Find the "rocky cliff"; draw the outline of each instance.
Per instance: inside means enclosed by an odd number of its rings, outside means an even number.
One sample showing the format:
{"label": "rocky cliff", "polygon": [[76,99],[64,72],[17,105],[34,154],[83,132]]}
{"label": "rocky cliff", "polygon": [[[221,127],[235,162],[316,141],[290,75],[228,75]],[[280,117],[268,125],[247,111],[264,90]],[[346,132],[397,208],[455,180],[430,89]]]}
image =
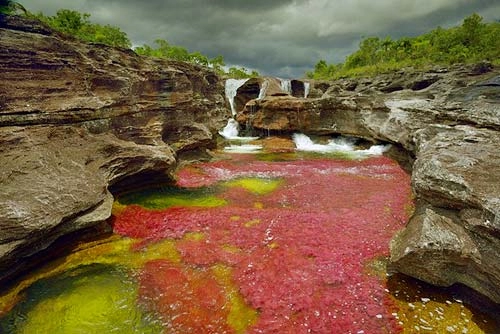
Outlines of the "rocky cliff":
{"label": "rocky cliff", "polygon": [[260,100],[251,100],[238,112],[237,119],[242,125],[247,124],[266,133],[273,130],[290,133],[300,131],[308,134],[329,135],[343,134],[391,143],[405,153],[412,169],[412,185],[416,196],[417,208],[407,227],[392,240],[391,247],[390,269],[401,272],[438,285],[447,286],[461,282],[500,303],[500,77],[500,70],[487,63],[476,65],[432,69],[426,72],[407,70],[370,79],[346,79],[333,82],[312,82],[311,94],[314,98],[295,98],[291,96],[269,96]]}
{"label": "rocky cliff", "polygon": [[0,281],[14,274],[36,259],[33,255],[48,247],[61,236],[95,226],[110,217],[113,198],[108,188],[118,186],[132,178],[137,182],[168,174],[175,166],[178,156],[193,150],[202,150],[215,144],[214,134],[222,127],[231,114],[225,105],[223,84],[213,72],[204,68],[183,63],[142,58],[129,50],[122,50],[100,45],[86,44],[54,32],[39,23],[20,18],[0,16],[0,277]]}

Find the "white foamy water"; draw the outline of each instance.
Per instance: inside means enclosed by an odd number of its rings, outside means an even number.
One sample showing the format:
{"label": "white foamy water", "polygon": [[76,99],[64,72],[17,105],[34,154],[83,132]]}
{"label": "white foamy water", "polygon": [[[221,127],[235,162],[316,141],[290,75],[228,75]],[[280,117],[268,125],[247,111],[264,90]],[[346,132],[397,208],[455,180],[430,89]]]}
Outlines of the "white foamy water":
{"label": "white foamy water", "polygon": [[236,112],[234,104],[234,99],[237,93],[237,89],[243,85],[248,79],[227,79],[225,83],[225,94],[230,104],[231,110],[233,116],[236,115]]}
{"label": "white foamy water", "polygon": [[262,149],[262,145],[243,144],[241,145],[231,145],[224,148],[225,153],[226,152],[235,153],[257,153]]}
{"label": "white foamy water", "polygon": [[390,145],[374,145],[367,149],[356,149],[355,141],[351,139],[342,137],[332,139],[326,144],[318,144],[313,142],[307,135],[297,133],[292,136],[297,150],[302,151],[325,153],[345,153],[357,157],[381,155],[390,148]]}
{"label": "white foamy water", "polygon": [[310,90],[310,83],[308,82],[304,82],[304,98],[307,98],[309,94]]}
{"label": "white foamy water", "polygon": [[292,92],[291,84],[291,80],[287,79],[278,79],[280,80],[280,84],[282,91],[287,92],[285,93],[291,94]]}
{"label": "white foamy water", "polygon": [[232,138],[233,137],[237,137],[239,132],[239,125],[237,121],[235,119],[231,118],[232,119],[229,119],[227,124],[224,128],[223,130],[219,131],[219,134],[224,137],[228,139]]}
{"label": "white foamy water", "polygon": [[260,88],[259,94],[257,100],[261,100],[262,99],[266,96],[266,92],[269,85],[269,83],[267,80],[263,82],[261,87]]}
{"label": "white foamy water", "polygon": [[260,137],[243,137],[239,136],[239,125],[237,121],[235,119],[231,118],[232,119],[229,119],[227,124],[224,128],[223,130],[219,131],[219,134],[225,138],[229,140],[244,141],[250,141],[258,139]]}
{"label": "white foamy water", "polygon": [[[258,137],[239,137],[239,126],[237,121],[233,118],[229,119],[227,125],[218,133],[223,137],[230,140],[247,141],[258,139]],[[237,93],[237,89],[243,85],[248,79],[227,79],[225,83],[225,94],[230,104],[231,110],[233,117],[236,115],[236,112],[234,104],[234,99]]]}

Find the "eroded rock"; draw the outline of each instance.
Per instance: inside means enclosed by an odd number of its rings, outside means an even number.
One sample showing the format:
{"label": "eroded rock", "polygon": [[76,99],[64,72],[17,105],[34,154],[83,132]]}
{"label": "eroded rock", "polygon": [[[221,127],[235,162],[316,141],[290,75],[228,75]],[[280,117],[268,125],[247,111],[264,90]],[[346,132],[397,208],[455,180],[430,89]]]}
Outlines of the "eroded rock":
{"label": "eroded rock", "polygon": [[40,23],[16,17],[3,17],[0,21],[0,150],[0,189],[0,281],[13,275],[34,260],[33,255],[48,247],[60,237],[101,223],[110,217],[113,198],[108,188],[136,177],[145,183],[154,173],[167,176],[176,164],[176,153],[213,147],[215,141],[214,134],[222,127],[231,113],[225,106],[223,84],[215,73],[205,68],[189,64],[141,57],[131,51],[80,42],[52,31]]}

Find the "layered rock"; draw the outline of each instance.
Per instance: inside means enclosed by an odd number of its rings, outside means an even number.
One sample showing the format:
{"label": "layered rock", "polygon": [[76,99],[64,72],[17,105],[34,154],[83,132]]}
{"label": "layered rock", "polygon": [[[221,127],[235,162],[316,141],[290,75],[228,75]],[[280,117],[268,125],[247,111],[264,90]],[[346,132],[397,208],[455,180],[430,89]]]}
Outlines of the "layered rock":
{"label": "layered rock", "polygon": [[374,141],[390,142],[404,149],[412,160],[412,182],[417,201],[416,212],[405,230],[396,236],[391,243],[390,268],[435,284],[447,286],[457,283],[468,285],[500,304],[500,154],[498,148],[500,141],[500,80],[499,71],[486,62],[473,66],[458,66],[451,69],[437,68],[425,73],[403,71],[370,79],[340,80],[336,82],[316,82],[311,90],[317,98],[271,97],[250,101],[236,117],[239,122],[263,131],[300,132],[321,135],[350,135]]}
{"label": "layered rock", "polygon": [[147,182],[154,177],[168,178],[169,172],[175,167],[177,154],[193,150],[202,150],[215,144],[214,134],[222,127],[231,114],[225,105],[222,81],[209,69],[188,64],[140,57],[131,51],[83,43],[61,35],[38,23],[14,17],[0,16],[0,161],[2,166],[0,183],[0,281],[9,277],[25,267],[28,258],[46,248],[61,236],[99,224],[110,217],[113,198],[108,187],[127,183],[131,177],[137,182]]}
{"label": "layered rock", "polygon": [[500,194],[500,152],[497,147],[500,142],[500,132],[476,128],[466,125],[448,126],[434,125],[418,131],[415,136],[417,143],[417,158],[414,164],[412,182],[415,191],[422,203],[404,231],[394,238],[391,245],[391,261],[394,269],[419,278],[434,284],[448,286],[458,282],[465,284],[486,295],[496,302],[500,302]]}

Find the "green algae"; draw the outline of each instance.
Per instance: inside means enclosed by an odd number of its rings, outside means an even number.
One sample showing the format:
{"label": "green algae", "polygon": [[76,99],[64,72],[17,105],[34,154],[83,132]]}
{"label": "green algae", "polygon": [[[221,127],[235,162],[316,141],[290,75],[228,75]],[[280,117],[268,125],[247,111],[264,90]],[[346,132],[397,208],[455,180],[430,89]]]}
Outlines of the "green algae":
{"label": "green algae", "polygon": [[25,301],[18,304],[11,313],[0,321],[0,328],[2,333],[49,333],[53,334],[92,333],[162,333],[162,328],[159,322],[137,307],[137,297],[138,291],[136,282],[127,277],[126,273],[117,268],[99,265],[81,267],[52,278],[38,281],[27,289]]}
{"label": "green algae", "polygon": [[165,209],[171,207],[215,207],[225,205],[226,201],[214,195],[209,188],[201,188],[189,189],[166,186],[161,187],[151,188],[125,194],[118,197],[118,202],[122,205],[136,204],[148,209],[156,209],[154,210]]}
{"label": "green algae", "polygon": [[228,181],[222,183],[223,186],[228,187],[239,187],[243,188],[252,193],[258,195],[264,195],[269,193],[277,189],[284,181],[280,179],[269,178],[247,177],[239,178]]}

